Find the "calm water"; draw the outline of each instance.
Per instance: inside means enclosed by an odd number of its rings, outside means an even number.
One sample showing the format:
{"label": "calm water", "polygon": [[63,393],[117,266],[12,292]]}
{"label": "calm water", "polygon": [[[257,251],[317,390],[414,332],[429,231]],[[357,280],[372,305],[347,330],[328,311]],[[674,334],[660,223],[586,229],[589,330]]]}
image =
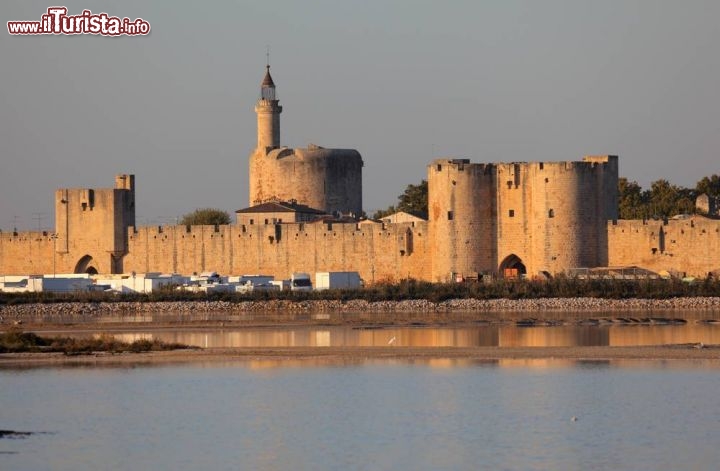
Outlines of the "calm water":
{"label": "calm water", "polygon": [[716,362],[574,362],[517,360],[476,363],[457,361],[411,362],[378,361],[338,364],[268,361],[182,366],[107,368],[0,369],[0,429],[46,432],[23,439],[0,439],[0,470],[119,470],[162,469],[439,470],[509,469],[514,470],[694,470],[716,469],[720,460],[720,406],[720,365]]}
{"label": "calm water", "polygon": [[684,344],[689,343],[720,344],[720,324],[688,324],[682,325],[567,326],[539,327],[524,327],[488,325],[472,327],[412,327],[373,329],[362,329],[344,326],[336,327],[303,326],[299,327],[227,328],[199,329],[190,327],[181,329],[150,330],[139,327],[132,329],[106,329],[93,332],[78,332],[36,331],[42,335],[87,336],[109,333],[121,340],[131,342],[140,339],[156,339],[203,347],[316,347],[369,346],[458,347],[489,346],[510,347],[545,346],[618,346]]}

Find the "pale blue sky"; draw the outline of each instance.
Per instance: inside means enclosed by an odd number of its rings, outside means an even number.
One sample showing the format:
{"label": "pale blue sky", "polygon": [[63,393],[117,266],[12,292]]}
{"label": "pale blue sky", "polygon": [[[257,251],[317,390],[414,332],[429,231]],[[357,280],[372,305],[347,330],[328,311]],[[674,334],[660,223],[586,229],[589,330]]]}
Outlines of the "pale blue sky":
{"label": "pale blue sky", "polygon": [[364,206],[368,211],[392,204],[407,184],[419,182],[433,156],[467,158],[475,162],[576,160],[587,154],[619,154],[621,174],[646,186],[660,177],[690,187],[702,176],[720,172],[720,2],[696,0],[522,1],[224,1],[206,2],[162,1],[64,1],[72,15],[85,9],[149,21],[153,29],[149,37],[44,36],[12,37],[4,27],[7,20],[38,20],[51,2],[17,0],[0,2],[0,144],[0,230],[10,230],[16,217],[19,228],[36,228],[33,212],[46,213],[42,225],[51,226],[55,187],[110,187],[115,173],[136,173],[139,224],[164,223],[195,208],[209,206],[233,211],[247,205],[247,156],[256,143],[254,105],[262,78],[266,45],[270,44],[272,69],[282,106],[282,145],[358,148],[364,159]]}

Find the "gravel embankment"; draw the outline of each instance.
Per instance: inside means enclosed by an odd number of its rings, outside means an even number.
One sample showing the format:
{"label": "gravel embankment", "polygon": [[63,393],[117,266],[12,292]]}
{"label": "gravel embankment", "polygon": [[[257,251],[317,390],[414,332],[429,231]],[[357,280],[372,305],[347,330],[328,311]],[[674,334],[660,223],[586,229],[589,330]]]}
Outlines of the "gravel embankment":
{"label": "gravel embankment", "polygon": [[506,299],[485,300],[471,299],[456,299],[436,303],[425,300],[388,301],[368,302],[364,300],[338,301],[330,300],[308,301],[250,301],[235,303],[221,301],[199,302],[122,302],[30,304],[0,306],[0,319],[4,322],[39,316],[81,316],[89,318],[116,314],[153,313],[180,313],[225,312],[232,313],[255,312],[466,312],[470,311],[501,312],[533,312],[537,311],[578,312],[679,310],[720,310],[720,297],[685,297],[665,299],[624,299],[578,298],[547,298],[514,300]]}

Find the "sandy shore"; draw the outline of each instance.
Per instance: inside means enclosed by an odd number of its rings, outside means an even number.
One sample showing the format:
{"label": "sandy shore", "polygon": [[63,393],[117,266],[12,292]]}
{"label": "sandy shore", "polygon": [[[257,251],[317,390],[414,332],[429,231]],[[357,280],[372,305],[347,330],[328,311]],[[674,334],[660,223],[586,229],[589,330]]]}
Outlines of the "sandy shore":
{"label": "sandy shore", "polygon": [[102,353],[87,355],[68,356],[61,354],[30,353],[0,354],[0,367],[85,366],[99,366],[156,364],[209,363],[270,360],[277,361],[297,361],[310,364],[321,363],[360,363],[370,360],[430,361],[435,360],[495,361],[504,360],[563,360],[586,361],[643,360],[717,360],[720,367],[720,346],[673,345],[669,346],[635,347],[465,347],[454,348],[450,347],[347,347],[227,348],[215,348],[144,353],[130,353],[116,354]]}

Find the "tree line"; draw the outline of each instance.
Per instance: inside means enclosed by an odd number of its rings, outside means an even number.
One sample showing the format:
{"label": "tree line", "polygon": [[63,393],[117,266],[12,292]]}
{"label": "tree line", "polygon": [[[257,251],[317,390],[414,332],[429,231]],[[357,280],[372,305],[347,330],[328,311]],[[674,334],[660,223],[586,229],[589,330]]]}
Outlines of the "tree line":
{"label": "tree line", "polygon": [[695,203],[697,197],[704,194],[717,201],[720,197],[720,176],[714,174],[699,180],[694,188],[687,188],[672,184],[667,180],[663,179],[652,182],[649,189],[644,190],[636,181],[631,181],[623,177],[619,179],[618,186],[619,219],[663,219],[680,214],[694,214],[698,212]]}
{"label": "tree line", "polygon": [[[630,181],[624,177],[619,178],[618,187],[619,219],[664,219],[680,214],[694,214],[698,212],[696,208],[696,198],[705,193],[710,199],[720,203],[720,175],[714,174],[702,178],[693,189],[672,184],[667,180],[663,179],[652,182],[649,189],[644,190],[636,181]],[[374,214],[374,219],[379,219],[399,211],[403,211],[427,218],[428,210],[428,186],[426,180],[422,180],[420,184],[409,184],[402,195],[398,195],[398,203]]]}
{"label": "tree line", "polygon": [[[700,179],[693,189],[671,184],[668,180],[662,179],[652,182],[649,189],[644,189],[635,181],[629,181],[625,176],[618,179],[618,207],[620,219],[664,219],[680,214],[694,214],[698,212],[695,203],[698,196],[705,194],[712,200],[720,204],[720,175],[714,174]],[[424,179],[418,184],[408,184],[403,194],[399,195],[397,204],[376,212],[372,218],[377,219],[402,211],[427,219],[428,211],[428,181]],[[180,223],[181,225],[218,224],[230,224],[230,214],[220,210],[211,208],[203,208],[184,215]]]}

